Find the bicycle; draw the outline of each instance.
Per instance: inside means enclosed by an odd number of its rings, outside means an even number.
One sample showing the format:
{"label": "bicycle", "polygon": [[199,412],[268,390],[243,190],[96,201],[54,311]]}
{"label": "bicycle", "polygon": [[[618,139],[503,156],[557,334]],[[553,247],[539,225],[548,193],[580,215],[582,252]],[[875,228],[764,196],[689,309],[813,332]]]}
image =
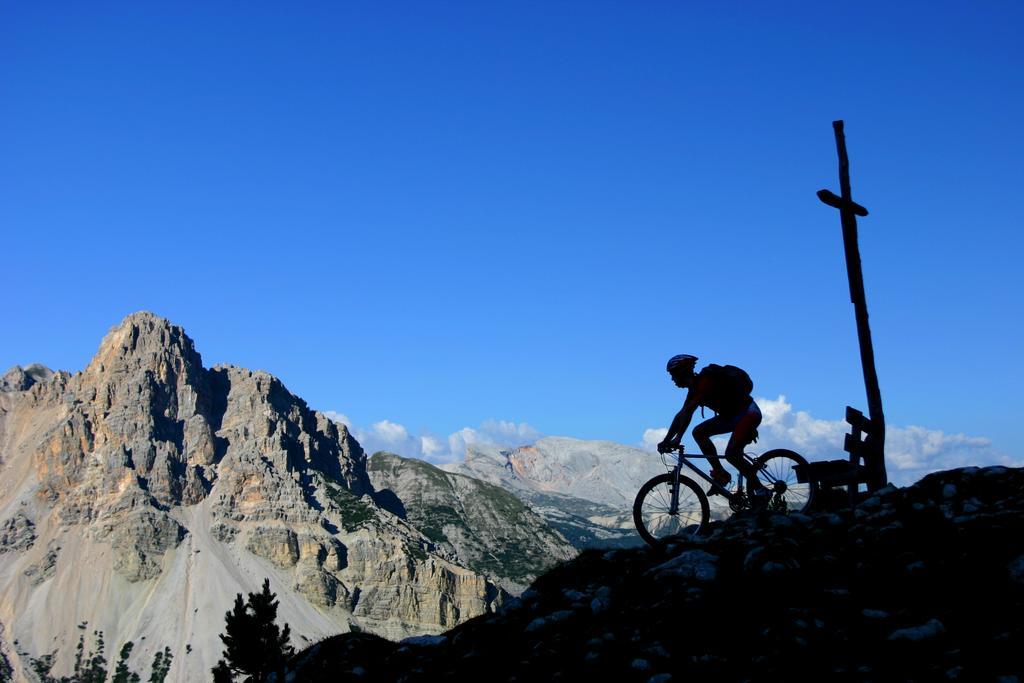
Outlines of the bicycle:
{"label": "bicycle", "polygon": [[[701,534],[710,520],[710,508],[707,494],[697,482],[680,472],[684,464],[710,485],[711,489],[724,497],[733,513],[753,508],[750,498],[745,492],[743,474],[739,474],[736,490],[730,491],[692,463],[680,446],[673,449],[676,454],[674,463],[670,462],[672,452],[662,454],[662,461],[670,470],[665,474],[656,476],[641,486],[633,506],[634,523],[640,536],[649,544],[656,545],[669,537]],[[779,512],[803,512],[811,503],[817,490],[814,481],[800,481],[795,469],[798,465],[806,472],[807,461],[803,456],[786,449],[773,449],[759,456],[743,452],[743,457],[747,464],[756,468],[759,481],[771,493],[766,509]],[[690,457],[707,458],[702,455]]]}

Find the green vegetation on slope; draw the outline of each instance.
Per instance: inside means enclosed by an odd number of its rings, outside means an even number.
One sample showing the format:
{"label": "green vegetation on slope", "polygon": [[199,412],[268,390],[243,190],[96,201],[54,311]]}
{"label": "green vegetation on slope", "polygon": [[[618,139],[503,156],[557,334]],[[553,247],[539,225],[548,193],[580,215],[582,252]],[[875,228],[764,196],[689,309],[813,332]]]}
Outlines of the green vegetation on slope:
{"label": "green vegetation on slope", "polygon": [[329,498],[341,509],[342,525],[346,531],[351,532],[363,527],[368,522],[376,517],[376,511],[373,505],[356,496],[346,488],[329,482],[326,487]]}
{"label": "green vegetation on slope", "polygon": [[500,487],[465,476],[446,472],[424,461],[404,458],[385,452],[377,452],[367,462],[367,471],[403,490],[397,492],[405,508],[407,521],[435,544],[459,547],[459,553],[468,568],[485,575],[505,578],[521,584],[528,583],[541,572],[550,567],[551,560],[539,538],[556,546],[566,543],[554,530],[543,523],[521,499]]}

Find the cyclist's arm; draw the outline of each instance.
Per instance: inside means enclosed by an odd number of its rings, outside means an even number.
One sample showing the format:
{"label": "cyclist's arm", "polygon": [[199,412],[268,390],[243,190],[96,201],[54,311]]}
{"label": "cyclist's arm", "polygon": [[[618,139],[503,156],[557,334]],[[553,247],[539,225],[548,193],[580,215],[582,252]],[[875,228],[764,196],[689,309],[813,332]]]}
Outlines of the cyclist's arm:
{"label": "cyclist's arm", "polygon": [[677,446],[681,442],[682,438],[692,419],[692,417],[697,407],[697,401],[689,394],[682,408],[673,419],[663,443],[669,444]]}

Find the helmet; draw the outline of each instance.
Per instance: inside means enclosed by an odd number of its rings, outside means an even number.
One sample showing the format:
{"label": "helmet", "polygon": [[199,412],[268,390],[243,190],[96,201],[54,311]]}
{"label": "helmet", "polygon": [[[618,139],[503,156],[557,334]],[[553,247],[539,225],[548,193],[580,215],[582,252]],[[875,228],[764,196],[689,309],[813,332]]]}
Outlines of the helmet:
{"label": "helmet", "polygon": [[666,368],[667,372],[671,372],[675,369],[689,365],[691,369],[694,367],[698,359],[696,356],[685,354],[679,354],[670,358],[667,363]]}

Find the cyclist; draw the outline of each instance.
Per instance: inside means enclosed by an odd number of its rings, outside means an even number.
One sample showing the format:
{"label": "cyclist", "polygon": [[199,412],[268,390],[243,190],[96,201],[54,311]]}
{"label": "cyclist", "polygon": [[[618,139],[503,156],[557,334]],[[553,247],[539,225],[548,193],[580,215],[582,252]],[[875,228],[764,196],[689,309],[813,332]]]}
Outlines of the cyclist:
{"label": "cyclist", "polygon": [[[757,438],[757,427],[762,419],[761,412],[751,396],[752,384],[745,372],[733,366],[708,365],[699,372],[695,372],[697,357],[686,354],[679,354],[669,359],[666,368],[677,387],[689,389],[684,404],[673,420],[666,436],[658,445],[658,451],[663,454],[678,447],[697,407],[707,407],[716,412],[716,416],[694,427],[692,431],[693,438],[710,463],[712,479],[724,486],[733,478],[722,465],[715,446],[710,437],[721,434],[731,434],[724,456],[726,460],[740,471],[747,480],[748,490],[752,500],[758,503],[766,503],[769,493],[759,481],[755,470],[748,466],[742,456],[743,448]],[[707,492],[712,496],[716,493],[713,488]]]}

